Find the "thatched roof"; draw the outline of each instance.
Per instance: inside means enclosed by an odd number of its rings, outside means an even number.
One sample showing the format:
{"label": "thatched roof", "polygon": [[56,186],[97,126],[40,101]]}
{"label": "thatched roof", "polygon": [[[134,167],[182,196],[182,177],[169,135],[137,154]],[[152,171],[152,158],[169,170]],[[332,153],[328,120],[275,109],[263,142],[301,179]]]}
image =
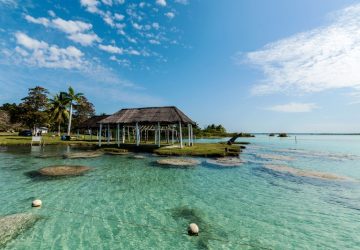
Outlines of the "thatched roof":
{"label": "thatched roof", "polygon": [[174,106],[167,107],[151,107],[141,108],[123,109],[108,117],[100,121],[99,123],[108,124],[108,123],[113,124],[119,123],[122,124],[133,124],[137,122],[144,124],[154,124],[159,122],[163,124],[172,124],[181,122],[183,124],[195,124],[195,122],[193,121],[180,110]]}
{"label": "thatched roof", "polygon": [[100,121],[110,116],[111,115],[99,115],[97,116],[93,116],[90,118],[86,120],[80,124],[75,128],[79,129],[97,129],[99,126],[99,121]]}

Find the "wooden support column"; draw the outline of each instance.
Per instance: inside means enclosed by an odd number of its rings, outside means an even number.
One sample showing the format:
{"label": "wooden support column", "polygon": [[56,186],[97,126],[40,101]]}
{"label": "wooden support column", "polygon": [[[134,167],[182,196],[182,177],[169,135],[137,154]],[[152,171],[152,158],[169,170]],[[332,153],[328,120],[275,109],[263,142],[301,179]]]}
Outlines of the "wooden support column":
{"label": "wooden support column", "polygon": [[110,142],[110,125],[108,122],[107,129],[107,144],[111,143]]}
{"label": "wooden support column", "polygon": [[88,130],[90,131],[90,141],[92,141],[92,129]]}
{"label": "wooden support column", "polygon": [[136,145],[139,146],[140,142],[140,138],[139,129],[138,122],[136,122]]}
{"label": "wooden support column", "polygon": [[167,144],[171,143],[170,142],[170,137],[169,126],[167,126],[166,132],[167,140]]}
{"label": "wooden support column", "polygon": [[131,142],[130,135],[130,129],[128,125],[127,129],[128,139],[129,144]]}
{"label": "wooden support column", "polygon": [[98,136],[99,138],[99,142],[98,143],[99,147],[101,147],[102,137],[102,123],[100,123],[98,135],[100,136]]}
{"label": "wooden support column", "polygon": [[117,142],[119,148],[120,146],[120,125],[118,122],[117,127]]}
{"label": "wooden support column", "polygon": [[158,147],[162,146],[161,145],[161,131],[160,122],[158,122]]}
{"label": "wooden support column", "polygon": [[174,143],[174,128],[173,126],[171,130],[172,132],[172,141],[171,139],[173,145]]}
{"label": "wooden support column", "polygon": [[188,124],[188,145],[191,146],[191,130],[190,126],[192,125]]}
{"label": "wooden support column", "polygon": [[122,142],[124,145],[125,141],[125,125],[122,125]]}
{"label": "wooden support column", "polygon": [[191,146],[195,145],[194,144],[193,132],[193,128],[192,124],[190,125],[191,131]]}
{"label": "wooden support column", "polygon": [[183,148],[182,133],[182,129],[181,122],[179,122],[179,132],[180,144],[180,148]]}

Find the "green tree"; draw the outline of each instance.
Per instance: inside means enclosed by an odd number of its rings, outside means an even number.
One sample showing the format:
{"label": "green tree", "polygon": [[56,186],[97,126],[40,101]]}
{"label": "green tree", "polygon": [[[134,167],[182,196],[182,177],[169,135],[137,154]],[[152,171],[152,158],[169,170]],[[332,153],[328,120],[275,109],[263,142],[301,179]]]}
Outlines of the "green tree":
{"label": "green tree", "polygon": [[61,124],[65,122],[65,120],[69,119],[69,113],[67,109],[68,101],[67,97],[62,93],[56,95],[51,99],[50,100],[50,107],[49,112],[51,116],[51,120],[55,122],[57,124],[58,128],[58,134],[60,137],[61,133]]}
{"label": "green tree", "polygon": [[95,115],[95,110],[94,105],[90,102],[88,100],[85,96],[81,96],[78,101],[77,104],[74,105],[73,123],[76,128],[78,126],[89,118]]}
{"label": "green tree", "polygon": [[47,113],[48,105],[48,99],[47,95],[49,94],[48,90],[39,86],[34,87],[36,88],[29,88],[28,95],[22,99],[23,102],[19,105],[22,111],[20,120],[22,123],[30,128],[33,128],[35,133],[35,127],[41,125],[47,125],[49,121],[49,117]]}
{"label": "green tree", "polygon": [[6,103],[1,106],[0,105],[0,110],[6,111],[10,117],[10,123],[19,123],[21,119],[22,111],[20,106],[15,103]]}
{"label": "green tree", "polygon": [[75,93],[74,89],[70,86],[68,89],[68,92],[62,92],[62,93],[67,100],[70,106],[69,116],[69,120],[68,125],[67,135],[70,135],[71,131],[71,126],[73,110],[73,105],[78,104],[78,103],[81,99],[80,98],[84,95],[81,93]]}

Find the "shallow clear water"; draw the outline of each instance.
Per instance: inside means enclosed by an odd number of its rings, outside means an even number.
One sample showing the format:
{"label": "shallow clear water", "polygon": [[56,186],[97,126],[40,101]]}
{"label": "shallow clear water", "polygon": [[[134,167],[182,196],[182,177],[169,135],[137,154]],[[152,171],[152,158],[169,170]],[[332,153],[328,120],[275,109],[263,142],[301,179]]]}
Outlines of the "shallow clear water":
{"label": "shallow clear water", "polygon": [[[252,142],[240,156],[247,163],[235,168],[225,168],[208,164],[204,159],[200,166],[193,168],[160,168],[154,162],[159,158],[147,154],[145,159],[134,159],[128,156],[105,156],[88,159],[36,158],[41,153],[38,148],[20,147],[0,148],[0,215],[23,212],[40,214],[44,218],[6,245],[8,249],[279,249],[355,249],[360,247],[360,136],[321,136],[297,135],[297,143],[293,137],[283,139],[260,136],[239,140]],[[25,173],[53,164],[78,164],[92,167],[91,171],[81,176],[57,179],[44,179],[31,177]],[[329,180],[304,177],[278,172],[265,168],[266,164],[283,165],[299,169],[330,173],[351,178],[345,181]],[[189,237],[186,233],[187,225],[191,222],[199,223],[201,233],[199,237]],[[71,149],[47,146],[44,153],[62,153]],[[39,209],[29,207],[34,197],[43,200],[43,207]]]}

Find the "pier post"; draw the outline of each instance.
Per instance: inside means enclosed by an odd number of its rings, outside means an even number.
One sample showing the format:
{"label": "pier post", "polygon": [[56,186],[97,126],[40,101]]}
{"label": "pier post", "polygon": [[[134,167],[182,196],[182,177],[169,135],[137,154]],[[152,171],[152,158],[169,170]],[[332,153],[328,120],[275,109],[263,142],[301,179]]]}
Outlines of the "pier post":
{"label": "pier post", "polygon": [[99,140],[98,144],[100,148],[101,147],[102,137],[102,123],[100,123],[98,136]]}
{"label": "pier post", "polygon": [[182,133],[182,129],[181,122],[179,122],[179,132],[180,144],[180,148],[183,148]]}

